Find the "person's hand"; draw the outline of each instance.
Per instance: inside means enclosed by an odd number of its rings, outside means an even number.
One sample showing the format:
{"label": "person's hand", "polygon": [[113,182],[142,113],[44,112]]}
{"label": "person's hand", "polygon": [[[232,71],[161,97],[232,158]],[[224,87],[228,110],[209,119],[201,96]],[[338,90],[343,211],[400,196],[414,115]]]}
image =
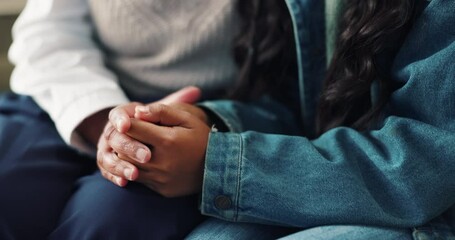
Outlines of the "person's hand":
{"label": "person's hand", "polygon": [[[110,120],[106,125],[103,133],[98,141],[97,152],[97,161],[98,167],[103,177],[122,187],[127,185],[128,180],[135,180],[138,175],[138,169],[132,164],[122,160],[118,157],[119,153],[126,152],[130,153],[134,151],[134,159],[139,162],[147,162],[150,158],[150,151],[148,147],[141,143],[127,136],[126,134],[118,132]],[[129,105],[123,105],[116,108],[122,108],[122,111],[129,112]],[[129,128],[131,124],[129,118],[127,123]]]}
{"label": "person's hand", "polygon": [[190,105],[179,104],[180,109],[176,107],[159,104],[151,104],[141,109],[140,116],[142,120],[132,119],[130,128],[126,133],[128,136],[152,147],[151,160],[145,163],[138,163],[127,155],[119,154],[119,158],[124,160],[137,166],[139,171],[136,181],[144,184],[148,187],[166,197],[173,197],[187,195],[200,192],[202,187],[204,163],[205,155],[210,129],[206,122],[200,119],[200,117],[181,109],[192,109]]}
{"label": "person's hand", "polygon": [[[166,104],[172,107],[189,113],[198,118],[209,126],[211,125],[211,124],[210,120],[205,112],[200,108],[191,104],[179,102],[177,103],[172,103]],[[135,111],[134,118],[150,122],[150,115],[149,106],[145,105],[135,106]]]}
{"label": "person's hand", "polygon": [[[136,106],[143,105],[138,103],[131,103],[125,105],[119,106],[110,111],[108,123],[105,125],[103,135],[98,139],[97,162],[98,166],[103,176],[107,179],[120,186],[125,186],[129,180],[135,180],[138,175],[138,169],[132,164],[126,161],[121,161],[117,155],[124,155],[138,162],[145,162],[149,160],[151,154],[149,148],[143,144],[131,138],[124,134],[131,126],[130,120],[134,115]],[[164,104],[169,104],[178,102],[195,103],[200,97],[201,93],[199,89],[195,87],[187,87],[168,96],[157,102]]]}
{"label": "person's hand", "polygon": [[[164,104],[187,103],[196,103],[201,97],[201,92],[199,88],[190,86],[173,93],[156,102],[159,103]],[[130,118],[134,117],[135,109],[127,108],[123,106],[119,106],[111,110],[109,114],[109,120],[115,127],[119,132],[124,133],[129,129],[130,125]]]}

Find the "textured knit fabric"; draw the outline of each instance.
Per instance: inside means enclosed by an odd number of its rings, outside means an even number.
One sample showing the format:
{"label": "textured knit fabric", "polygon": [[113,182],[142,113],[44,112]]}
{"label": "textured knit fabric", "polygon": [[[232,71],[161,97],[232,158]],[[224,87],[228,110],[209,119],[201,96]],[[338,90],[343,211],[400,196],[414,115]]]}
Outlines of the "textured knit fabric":
{"label": "textured knit fabric", "polygon": [[236,1],[230,0],[125,0],[89,0],[91,14],[99,37],[107,52],[107,64],[119,77],[120,82],[128,93],[138,96],[163,95],[187,85],[197,85],[208,92],[225,88],[231,84],[235,76],[237,69],[231,54],[232,42],[238,27],[238,20],[236,8]]}
{"label": "textured knit fabric", "polygon": [[50,116],[63,140],[79,148],[81,141],[75,129],[84,119],[100,110],[127,103],[133,99],[144,101],[156,99],[171,91],[176,90],[185,85],[197,85],[206,93],[213,93],[212,97],[218,97],[215,90],[225,88],[235,76],[236,68],[231,57],[231,44],[238,27],[235,5],[237,0],[187,0],[181,1],[167,0],[157,1],[129,0],[125,1],[113,0],[42,0],[28,2],[13,27],[13,43],[9,51],[9,58],[15,66],[11,79],[11,88],[14,92],[31,96]]}

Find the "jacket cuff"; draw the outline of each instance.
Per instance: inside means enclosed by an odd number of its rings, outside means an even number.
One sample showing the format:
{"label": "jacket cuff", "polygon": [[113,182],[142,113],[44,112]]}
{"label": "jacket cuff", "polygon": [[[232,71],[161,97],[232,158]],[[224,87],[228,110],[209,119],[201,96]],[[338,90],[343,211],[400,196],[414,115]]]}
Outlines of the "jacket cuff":
{"label": "jacket cuff", "polygon": [[239,118],[234,114],[233,113],[231,103],[228,101],[218,101],[214,102],[203,102],[196,104],[199,106],[209,111],[222,122],[229,132],[241,132],[242,128]]}
{"label": "jacket cuff", "polygon": [[204,177],[202,194],[200,207],[202,214],[219,218],[230,221],[236,221],[238,217],[238,201],[239,201],[242,159],[241,153],[242,145],[241,135],[236,133],[228,133],[212,132],[209,137],[209,142],[206,154]]}

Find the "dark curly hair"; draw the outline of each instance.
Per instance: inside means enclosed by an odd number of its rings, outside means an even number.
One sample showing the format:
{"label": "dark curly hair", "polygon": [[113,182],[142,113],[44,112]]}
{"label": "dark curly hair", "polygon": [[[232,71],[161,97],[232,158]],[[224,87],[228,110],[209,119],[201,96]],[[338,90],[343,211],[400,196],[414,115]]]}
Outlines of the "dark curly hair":
{"label": "dark curly hair", "polygon": [[[394,39],[408,30],[413,14],[414,0],[347,0],[346,10],[342,19],[336,48],[333,59],[329,67],[319,104],[317,124],[319,134],[337,126],[349,126],[359,130],[367,129],[375,120],[386,103],[393,89],[391,82],[387,74],[379,70],[376,57],[384,51],[389,40]],[[377,81],[380,93],[374,106],[371,100],[371,89],[374,81]]]}
{"label": "dark curly hair", "polygon": [[238,0],[238,7],[243,24],[240,31],[240,35],[234,40],[234,56],[236,61],[239,66],[239,76],[236,84],[229,93],[229,97],[240,100],[251,100],[265,93],[276,94],[278,89],[284,89],[284,84],[296,71],[295,51],[293,33],[293,28],[285,2],[280,0]]}
{"label": "dark curly hair", "polygon": [[[344,0],[345,5],[344,14],[338,26],[339,31],[335,51],[331,62],[329,66],[319,102],[317,119],[315,119],[319,134],[338,126],[348,126],[361,130],[366,129],[375,121],[388,99],[393,88],[387,75],[380,71],[377,64],[377,56],[385,50],[388,41],[398,33],[404,33],[410,25],[414,10],[414,0]],[[282,91],[286,81],[296,81],[296,60],[292,24],[289,13],[283,0],[250,0],[248,1],[239,1],[239,10],[244,23],[241,33],[235,42],[234,49],[235,57],[240,69],[239,77],[236,85],[230,93],[231,98],[246,100],[253,98],[265,93],[271,94]],[[377,103],[373,104],[371,100],[371,89],[373,82],[377,82],[380,90]]]}

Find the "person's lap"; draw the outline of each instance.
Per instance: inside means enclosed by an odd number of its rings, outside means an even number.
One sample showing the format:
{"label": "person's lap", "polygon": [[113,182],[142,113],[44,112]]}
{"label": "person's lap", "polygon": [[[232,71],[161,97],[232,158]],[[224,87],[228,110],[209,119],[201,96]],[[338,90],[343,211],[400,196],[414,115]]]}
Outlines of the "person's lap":
{"label": "person's lap", "polygon": [[336,225],[316,227],[303,230],[297,230],[294,228],[289,228],[247,223],[237,223],[229,222],[213,218],[210,218],[196,228],[186,239],[191,240],[216,239],[225,240],[270,239],[295,240],[293,239],[318,240],[360,240],[369,239],[394,240],[401,239],[399,240],[413,239],[411,229],[401,229],[376,227],[341,225]]}
{"label": "person's lap", "polygon": [[409,228],[401,228],[354,225],[332,225],[320,226],[304,229],[289,228],[246,223],[229,222],[213,218],[209,218],[196,228],[188,237],[189,240],[210,239],[273,239],[291,240],[295,239],[316,240],[342,240],[346,239],[351,240],[376,239],[386,240],[397,239],[404,240],[408,239],[421,240],[435,240],[439,239],[450,240],[455,240],[455,227],[454,223],[455,207],[452,208],[422,225]]}
{"label": "person's lap", "polygon": [[140,184],[130,182],[127,187],[121,188],[104,179],[99,172],[79,180],[77,189],[66,206],[61,218],[59,225],[51,235],[50,239],[172,239],[181,239],[186,235],[198,224],[202,221],[202,217],[199,213],[197,206],[197,196],[192,196],[177,198],[165,198],[157,194]]}
{"label": "person's lap", "polygon": [[330,225],[326,226],[316,227],[300,231],[291,235],[279,239],[284,240],[296,240],[300,239],[311,240],[359,240],[370,239],[393,240],[413,240],[412,233],[411,229],[395,228],[387,228],[367,226],[343,225]]}
{"label": "person's lap", "polygon": [[66,200],[70,197],[73,187],[72,183],[81,176],[90,172],[94,167],[86,158],[69,148],[65,144],[59,137],[53,125],[45,114],[28,97],[12,95],[0,95],[0,190],[2,194],[0,201],[0,218],[3,222],[0,233],[12,235],[16,239],[37,239],[44,238],[52,229],[65,205]]}
{"label": "person's lap", "polygon": [[207,239],[228,240],[242,240],[259,239],[263,240],[270,239],[276,239],[290,234],[296,231],[296,228],[291,228],[258,224],[249,223],[229,222],[210,217],[192,231],[185,239],[188,240],[203,240]]}
{"label": "person's lap", "polygon": [[[125,189],[118,187],[104,179],[97,173],[90,175],[96,168],[95,159],[79,153],[65,144],[60,138],[48,116],[28,97],[12,95],[0,95],[0,190],[2,194],[0,202],[0,239],[45,239],[49,233],[67,239],[63,234],[74,234],[74,230],[87,224],[97,231],[106,228],[122,231],[124,226],[116,225],[120,223],[130,226],[124,231],[148,232],[158,228],[160,233],[171,236],[185,234],[202,219],[197,210],[196,198],[166,199],[137,184],[133,184]],[[88,222],[77,222],[91,220],[93,225]],[[71,222],[72,226],[67,225]]]}

